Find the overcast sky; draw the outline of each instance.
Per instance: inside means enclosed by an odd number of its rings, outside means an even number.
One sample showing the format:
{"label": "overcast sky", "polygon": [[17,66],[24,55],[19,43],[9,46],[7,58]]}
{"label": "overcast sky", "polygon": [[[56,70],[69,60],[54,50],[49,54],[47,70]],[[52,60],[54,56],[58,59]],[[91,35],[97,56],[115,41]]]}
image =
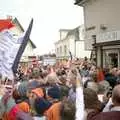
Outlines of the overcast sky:
{"label": "overcast sky", "polygon": [[2,18],[7,16],[5,15],[11,15],[15,17],[17,17],[24,29],[26,29],[27,28],[31,18],[35,19],[34,20],[34,23],[31,35],[31,40],[36,44],[37,48],[36,52],[40,54],[49,53],[53,48],[54,50],[54,42],[58,40],[59,40],[59,29],[63,28],[68,29],[72,29],[82,24],[83,24],[83,11],[81,7],[77,6],[74,5],[74,0],[0,0],[0,17]]}

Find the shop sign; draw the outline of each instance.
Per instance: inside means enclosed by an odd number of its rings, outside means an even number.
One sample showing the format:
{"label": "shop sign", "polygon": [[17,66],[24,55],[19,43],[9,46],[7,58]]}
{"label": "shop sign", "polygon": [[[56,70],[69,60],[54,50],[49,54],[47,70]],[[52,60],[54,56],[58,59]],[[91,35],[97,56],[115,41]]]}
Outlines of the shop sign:
{"label": "shop sign", "polygon": [[115,31],[111,32],[104,33],[97,35],[96,39],[96,43],[107,42],[113,41],[120,40],[120,31]]}

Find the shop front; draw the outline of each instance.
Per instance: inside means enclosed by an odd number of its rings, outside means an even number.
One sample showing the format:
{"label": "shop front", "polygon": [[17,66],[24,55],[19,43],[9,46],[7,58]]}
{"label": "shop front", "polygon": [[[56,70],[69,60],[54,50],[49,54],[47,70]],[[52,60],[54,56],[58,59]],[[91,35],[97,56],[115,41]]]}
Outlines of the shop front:
{"label": "shop front", "polygon": [[105,67],[103,68],[107,67],[111,68],[112,67],[120,67],[120,31],[112,31],[114,32],[110,32],[99,34],[96,38],[96,44],[94,46],[96,47],[96,51],[97,65],[98,66]]}

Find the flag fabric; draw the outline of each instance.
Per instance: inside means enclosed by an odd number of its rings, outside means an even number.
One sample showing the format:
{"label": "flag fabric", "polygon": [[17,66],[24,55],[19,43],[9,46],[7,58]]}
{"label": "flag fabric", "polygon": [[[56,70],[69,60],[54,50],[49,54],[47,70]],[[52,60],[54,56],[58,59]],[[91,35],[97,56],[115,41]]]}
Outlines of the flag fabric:
{"label": "flag fabric", "polygon": [[10,19],[3,19],[1,20],[0,21],[0,32],[6,29],[10,29],[10,28],[14,27],[14,25]]}
{"label": "flag fabric", "polygon": [[83,85],[82,87],[83,83],[80,82],[82,82],[81,77],[77,69],[75,70],[77,70],[77,74],[76,87],[76,119],[74,120],[84,120],[84,102],[83,89]]}
{"label": "flag fabric", "polygon": [[33,24],[33,19],[32,19],[26,32],[23,38],[23,40],[21,44],[15,59],[14,62],[13,66],[12,67],[12,68],[14,75],[17,71],[17,70],[19,63],[21,57],[24,51],[29,40],[29,39],[31,32]]}
{"label": "flag fabric", "polygon": [[20,45],[21,44],[17,43],[17,39],[15,39],[12,33],[8,30],[3,30],[0,34],[0,74],[3,76],[8,78],[9,79],[13,79],[14,75],[13,77],[12,66],[14,62],[14,60],[16,56],[18,50],[20,46]]}
{"label": "flag fabric", "polygon": [[[19,36],[16,38],[8,28],[11,28],[12,27],[11,23],[10,26],[6,23],[4,27],[1,27],[0,25],[0,30],[3,30],[1,31],[0,32],[0,75],[1,73],[2,77],[5,77],[11,80],[15,79],[14,78],[14,73],[16,69],[17,71],[18,64],[23,52],[24,52],[24,50],[29,39],[30,34],[32,26],[33,20],[31,20],[31,22],[29,26],[27,31],[24,36]],[[1,22],[0,24],[1,26]]]}

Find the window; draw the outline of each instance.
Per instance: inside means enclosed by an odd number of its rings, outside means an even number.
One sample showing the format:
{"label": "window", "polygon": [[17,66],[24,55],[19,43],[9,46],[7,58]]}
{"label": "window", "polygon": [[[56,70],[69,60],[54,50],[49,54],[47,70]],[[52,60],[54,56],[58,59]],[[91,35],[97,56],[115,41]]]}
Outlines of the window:
{"label": "window", "polygon": [[59,48],[57,48],[57,54],[59,54]]}
{"label": "window", "polygon": [[67,47],[68,46],[64,45],[64,53],[66,56],[67,52]]}
{"label": "window", "polygon": [[62,46],[60,46],[60,54],[62,54]]}

